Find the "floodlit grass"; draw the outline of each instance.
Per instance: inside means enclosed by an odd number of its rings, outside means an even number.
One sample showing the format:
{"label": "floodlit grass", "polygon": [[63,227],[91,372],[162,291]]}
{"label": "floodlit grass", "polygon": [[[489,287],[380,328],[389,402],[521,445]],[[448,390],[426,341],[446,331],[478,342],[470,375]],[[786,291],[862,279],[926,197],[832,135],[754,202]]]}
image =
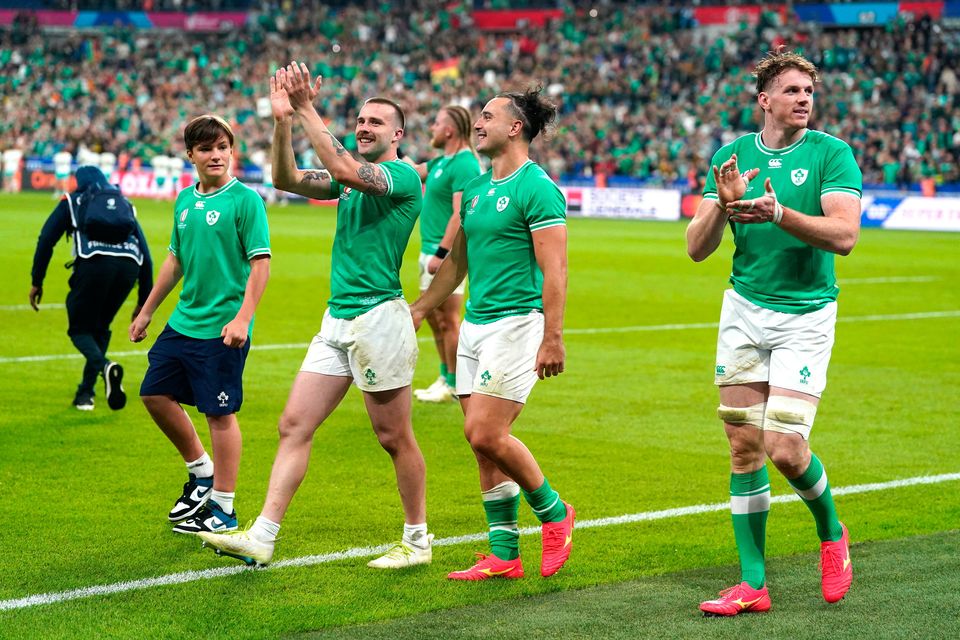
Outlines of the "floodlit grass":
{"label": "floodlit grass", "polygon": [[[538,536],[521,538],[528,577],[518,582],[468,585],[447,583],[445,573],[466,566],[483,543],[436,547],[433,565],[391,574],[368,570],[364,558],[255,571],[0,611],[3,637],[278,637],[313,632],[379,637],[457,637],[487,615],[503,622],[497,634],[537,637],[553,610],[578,623],[568,630],[583,637],[721,635],[719,622],[696,619],[696,603],[737,580],[729,515],[716,512],[640,523],[590,528],[577,533],[573,558],[557,577],[540,579]],[[721,297],[729,270],[730,243],[703,265],[686,258],[682,223],[646,223],[571,219],[567,374],[538,384],[515,429],[582,520],[726,501],[728,462],[712,381],[715,328]],[[165,516],[185,477],[183,465],[135,397],[146,366],[145,353],[175,304],[172,298],[160,308],[145,345],[125,340],[132,299],[114,322],[113,355],[124,364],[130,404],[120,413],[107,410],[100,388],[96,412],[80,413],[69,406],[82,366],[64,331],[68,246],[60,244],[49,269],[41,313],[26,308],[34,241],[54,202],[47,195],[0,198],[0,231],[7,249],[0,258],[0,388],[0,491],[4,506],[0,601],[237,565],[200,549],[196,539],[171,534]],[[866,230],[852,256],[837,260],[842,289],[837,344],[812,441],[835,487],[960,471],[957,394],[960,383],[960,235]],[[775,504],[770,519],[768,549],[774,612],[734,623],[736,630],[796,638],[798,628],[827,629],[843,637],[938,635],[946,620],[926,634],[890,611],[898,586],[923,601],[930,566],[954,567],[938,577],[938,603],[957,588],[956,537],[960,496],[955,481],[836,498],[855,543],[856,589],[840,607],[826,607],[817,597],[814,524],[803,504]],[[245,379],[245,403],[239,418],[245,439],[236,506],[242,522],[257,516],[277,444],[275,425],[309,339],[317,331],[327,295],[333,212],[319,207],[270,208],[273,251],[272,278],[259,312]],[[315,437],[311,469],[283,525],[276,561],[379,545],[399,537],[402,517],[389,459],[377,445],[355,389]],[[458,408],[417,404],[413,422],[428,465],[428,523],[439,539],[484,531],[474,461],[462,436]],[[164,257],[172,221],[171,204],[140,201],[139,212],[158,264]],[[436,377],[437,356],[424,328],[416,384],[423,387]],[[404,263],[403,279],[408,298],[416,295],[416,238]],[[648,604],[661,588],[668,589],[670,607]],[[210,442],[203,419],[190,409],[203,441]],[[774,495],[790,493],[782,478],[773,477]],[[528,508],[521,508],[521,527],[536,524]],[[398,619],[386,627],[350,627]]]}

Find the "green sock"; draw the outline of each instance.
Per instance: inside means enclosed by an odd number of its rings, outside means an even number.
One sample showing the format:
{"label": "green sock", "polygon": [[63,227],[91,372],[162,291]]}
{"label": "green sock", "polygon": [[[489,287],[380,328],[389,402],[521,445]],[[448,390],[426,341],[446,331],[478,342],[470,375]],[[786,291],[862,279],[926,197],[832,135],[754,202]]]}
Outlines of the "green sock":
{"label": "green sock", "polygon": [[449,373],[447,365],[441,362],[440,367],[440,375],[445,378]]}
{"label": "green sock", "polygon": [[530,506],[541,523],[552,522],[558,522],[564,519],[567,514],[566,506],[560,498],[558,493],[550,487],[546,477],[542,486],[532,492],[523,491],[523,495]]}
{"label": "green sock", "polygon": [[821,541],[838,541],[842,536],[842,529],[836,511],[825,469],[817,456],[812,454],[810,464],[805,472],[795,479],[788,479],[789,484],[804,501],[815,518],[818,535]]}
{"label": "green sock", "polygon": [[444,376],[445,379],[448,386],[455,388],[456,384],[456,376],[455,372],[448,372]]}
{"label": "green sock", "polygon": [[755,589],[761,588],[765,582],[764,550],[765,546],[765,532],[770,500],[770,488],[767,470],[764,466],[755,472],[740,474],[732,473],[730,481],[731,511],[734,533],[740,560],[742,579]]}
{"label": "green sock", "polygon": [[515,482],[504,482],[489,490],[482,492],[483,503],[486,515],[489,531],[488,536],[492,554],[502,560],[513,560],[519,556],[519,545],[518,514],[520,501],[519,494],[519,487]]}

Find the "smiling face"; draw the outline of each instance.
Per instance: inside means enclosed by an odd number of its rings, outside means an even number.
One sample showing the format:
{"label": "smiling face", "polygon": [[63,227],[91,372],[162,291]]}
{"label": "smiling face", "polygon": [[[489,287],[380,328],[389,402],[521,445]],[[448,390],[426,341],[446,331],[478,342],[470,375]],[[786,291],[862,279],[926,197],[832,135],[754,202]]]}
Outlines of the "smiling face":
{"label": "smiling face", "polygon": [[516,118],[510,106],[510,99],[505,97],[497,97],[488,102],[474,126],[477,136],[477,151],[488,157],[496,157],[506,146],[512,137],[521,135],[524,123]]}
{"label": "smiling face", "polygon": [[775,77],[764,91],[759,94],[758,101],[765,113],[765,120],[785,129],[802,129],[807,128],[814,104],[814,80],[810,75],[798,69],[790,68]]}
{"label": "smiling face", "polygon": [[388,104],[367,102],[360,110],[355,131],[357,143],[357,150],[364,159],[370,162],[377,162],[391,150],[403,135],[403,130],[399,125],[396,110]]}
{"label": "smiling face", "polygon": [[230,180],[229,172],[232,160],[232,146],[226,134],[222,134],[214,141],[208,141],[197,143],[187,151],[188,158],[195,166],[201,182],[205,185],[217,187],[224,185]]}

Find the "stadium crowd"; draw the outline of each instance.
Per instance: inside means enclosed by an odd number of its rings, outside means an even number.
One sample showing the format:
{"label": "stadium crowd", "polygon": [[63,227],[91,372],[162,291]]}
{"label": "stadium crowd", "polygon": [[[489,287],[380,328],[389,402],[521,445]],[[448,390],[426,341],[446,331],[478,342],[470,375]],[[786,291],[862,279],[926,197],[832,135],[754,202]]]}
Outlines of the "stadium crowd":
{"label": "stadium crowd", "polygon": [[[745,23],[733,32],[695,26],[690,9],[619,3],[598,4],[594,12],[568,6],[562,17],[541,27],[527,25],[515,32],[482,32],[472,25],[468,1],[453,9],[433,2],[382,3],[336,8],[314,1],[260,2],[244,30],[208,34],[118,27],[98,30],[42,31],[29,18],[0,31],[0,149],[18,145],[29,156],[50,156],[64,148],[75,153],[82,146],[148,162],[159,154],[182,154],[177,135],[191,116],[212,111],[226,115],[242,132],[244,161],[268,149],[273,131],[265,81],[278,65],[293,59],[307,61],[325,80],[320,109],[348,149],[355,146],[350,118],[365,97],[380,94],[399,100],[409,116],[402,151],[420,160],[430,156],[428,124],[438,108],[453,101],[476,111],[497,91],[541,84],[561,106],[561,118],[549,144],[539,144],[540,160],[554,176],[567,180],[623,177],[652,184],[680,184],[693,188],[716,148],[758,125],[750,65],[764,52],[782,44],[802,51],[822,69],[821,99],[812,125],[851,143],[868,184],[907,187],[928,178],[941,183],[960,183],[960,32],[926,18],[870,28],[823,29],[765,13],[757,26]],[[302,166],[310,166],[312,153],[305,142],[299,150]]]}

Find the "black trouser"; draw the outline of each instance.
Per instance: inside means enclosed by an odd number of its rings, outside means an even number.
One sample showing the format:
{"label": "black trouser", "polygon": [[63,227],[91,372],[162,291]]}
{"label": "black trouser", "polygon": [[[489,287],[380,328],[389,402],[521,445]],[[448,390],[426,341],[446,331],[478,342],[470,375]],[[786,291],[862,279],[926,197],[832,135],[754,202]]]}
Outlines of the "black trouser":
{"label": "black trouser", "polygon": [[131,258],[98,255],[90,258],[76,260],[69,282],[70,290],[66,299],[66,307],[69,321],[68,334],[75,346],[86,359],[81,382],[76,393],[93,393],[97,377],[107,363],[106,353],[111,337],[110,326],[115,316],[136,282],[139,274],[139,265]]}

